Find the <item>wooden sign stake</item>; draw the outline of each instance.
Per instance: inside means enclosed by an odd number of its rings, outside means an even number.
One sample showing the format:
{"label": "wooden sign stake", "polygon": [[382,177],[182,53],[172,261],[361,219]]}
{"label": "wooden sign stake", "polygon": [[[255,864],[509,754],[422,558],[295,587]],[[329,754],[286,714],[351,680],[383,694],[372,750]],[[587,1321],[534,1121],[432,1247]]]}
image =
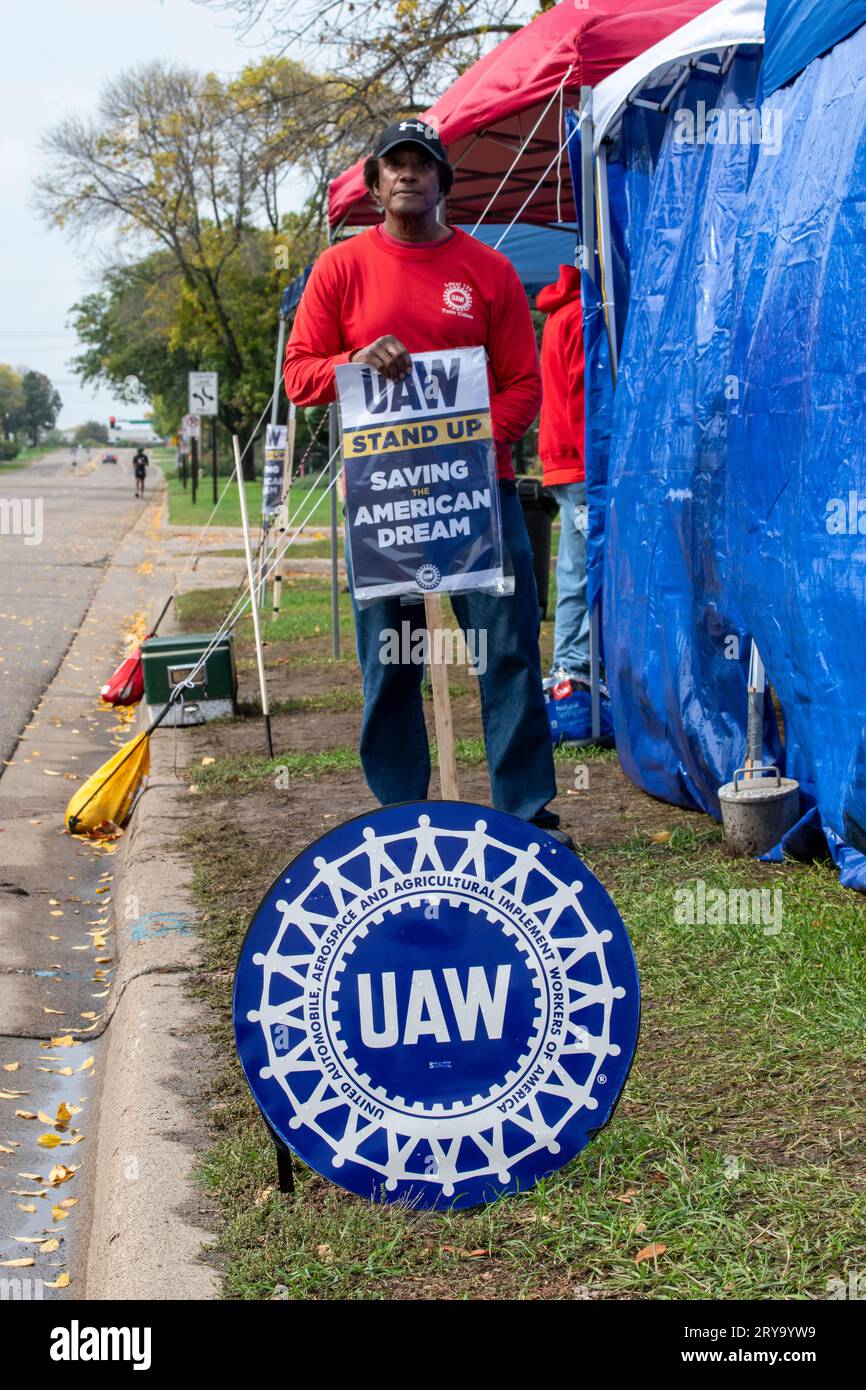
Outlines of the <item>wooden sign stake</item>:
{"label": "wooden sign stake", "polygon": [[430,647],[430,667],[442,800],[460,800],[457,774],[452,714],[448,681],[448,668],[444,658],[444,644],[440,635],[443,629],[441,596],[437,594],[425,594],[424,598],[426,623]]}

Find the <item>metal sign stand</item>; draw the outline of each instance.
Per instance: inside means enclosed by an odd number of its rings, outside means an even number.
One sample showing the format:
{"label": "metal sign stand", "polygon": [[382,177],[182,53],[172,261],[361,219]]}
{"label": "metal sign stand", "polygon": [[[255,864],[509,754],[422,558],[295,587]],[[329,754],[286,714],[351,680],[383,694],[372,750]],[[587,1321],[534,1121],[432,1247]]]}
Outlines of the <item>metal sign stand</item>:
{"label": "metal sign stand", "polygon": [[[296,428],[296,408],[294,403],[290,403],[283,463],[283,484],[281,500],[277,512],[275,550],[280,554],[288,526],[288,503],[292,482],[293,459]],[[273,583],[272,619],[276,619],[280,612],[283,575],[283,559],[275,569]]]}
{"label": "metal sign stand", "polygon": [[265,724],[268,756],[273,759],[274,753],[270,720],[269,703],[264,667],[258,608],[255,595],[255,582],[246,499],[239,442],[238,437],[234,434],[232,438],[238,484],[244,543],[256,652],[263,715]]}

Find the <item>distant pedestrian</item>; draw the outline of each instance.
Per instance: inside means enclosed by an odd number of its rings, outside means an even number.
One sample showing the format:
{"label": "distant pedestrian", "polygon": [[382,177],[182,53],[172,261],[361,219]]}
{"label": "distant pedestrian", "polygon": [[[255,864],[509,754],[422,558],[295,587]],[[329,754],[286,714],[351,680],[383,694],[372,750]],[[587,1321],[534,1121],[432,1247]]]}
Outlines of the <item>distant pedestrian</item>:
{"label": "distant pedestrian", "polygon": [[141,447],[139,448],[133,458],[133,464],[135,479],[135,495],[143,499],[145,494],[145,482],[147,469],[149,465],[148,457]]}

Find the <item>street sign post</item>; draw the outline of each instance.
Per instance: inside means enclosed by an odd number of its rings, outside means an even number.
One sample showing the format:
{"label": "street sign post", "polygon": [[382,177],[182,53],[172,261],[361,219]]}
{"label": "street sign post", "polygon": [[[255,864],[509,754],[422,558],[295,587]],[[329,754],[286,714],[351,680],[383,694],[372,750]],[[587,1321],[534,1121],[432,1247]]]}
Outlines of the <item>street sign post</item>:
{"label": "street sign post", "polygon": [[188,373],[188,390],[189,410],[190,414],[197,414],[201,416],[216,416],[218,412],[218,372],[197,371]]}

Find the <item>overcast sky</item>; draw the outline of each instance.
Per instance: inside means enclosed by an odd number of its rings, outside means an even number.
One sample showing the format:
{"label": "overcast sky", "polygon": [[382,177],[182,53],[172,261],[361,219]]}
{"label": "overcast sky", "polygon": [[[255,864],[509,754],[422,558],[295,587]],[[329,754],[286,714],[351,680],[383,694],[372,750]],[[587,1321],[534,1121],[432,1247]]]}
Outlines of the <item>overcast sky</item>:
{"label": "overcast sky", "polygon": [[224,74],[235,72],[267,50],[249,38],[241,41],[231,27],[230,15],[183,0],[18,0],[3,6],[3,62],[0,86],[0,362],[42,371],[55,383],[63,400],[61,427],[129,413],[129,407],[108,392],[82,388],[67,364],[76,351],[76,338],[67,326],[70,307],[95,285],[86,260],[65,234],[47,230],[30,206],[32,185],[44,162],[38,147],[40,133],[67,114],[93,112],[101,86],[121,69],[155,59],[164,59]]}

